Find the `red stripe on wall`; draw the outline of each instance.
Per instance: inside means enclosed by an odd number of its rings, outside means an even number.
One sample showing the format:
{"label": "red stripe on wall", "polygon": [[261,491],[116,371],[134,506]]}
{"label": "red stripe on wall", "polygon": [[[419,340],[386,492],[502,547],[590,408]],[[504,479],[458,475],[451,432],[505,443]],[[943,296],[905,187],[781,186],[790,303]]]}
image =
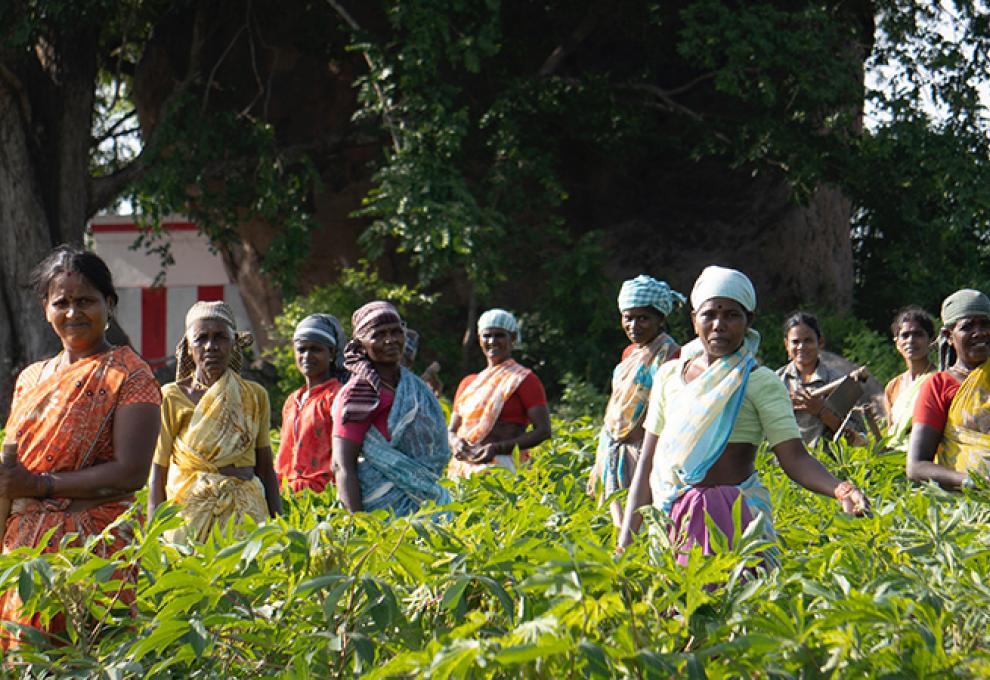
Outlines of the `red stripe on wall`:
{"label": "red stripe on wall", "polygon": [[200,301],[224,301],[224,286],[220,285],[213,285],[211,286],[198,286],[197,293],[197,299]]}
{"label": "red stripe on wall", "polygon": [[142,355],[151,365],[153,369],[163,365],[166,357],[166,328],[167,292],[164,287],[142,288],[141,301]]}

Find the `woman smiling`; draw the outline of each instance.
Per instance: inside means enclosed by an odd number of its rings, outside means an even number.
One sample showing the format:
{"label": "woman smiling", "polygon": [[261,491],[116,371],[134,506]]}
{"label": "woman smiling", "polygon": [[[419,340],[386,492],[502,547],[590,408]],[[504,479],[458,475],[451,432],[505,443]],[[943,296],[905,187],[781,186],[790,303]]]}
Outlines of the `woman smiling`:
{"label": "woman smiling", "polygon": [[528,450],[551,437],[550,417],[543,385],[533,371],[518,364],[511,356],[514,344],[520,341],[519,325],[513,314],[501,309],[493,309],[484,313],[478,320],[479,343],[487,361],[487,367],[479,373],[466,376],[461,382],[455,395],[449,427],[449,439],[453,457],[448,468],[448,476],[452,479],[467,477],[493,466],[514,470],[513,452],[518,446],[521,460],[528,460]]}
{"label": "woman smiling", "polygon": [[946,298],[941,309],[943,327],[938,339],[940,370],[921,386],[913,413],[913,422],[908,447],[907,476],[916,481],[934,481],[947,488],[958,488],[970,483],[970,472],[988,473],[987,462],[990,452],[990,328],[990,299],[981,292],[964,288]]}
{"label": "woman smiling", "polygon": [[763,514],[768,539],[773,537],[769,494],[760,482],[755,463],[757,446],[766,438],[786,475],[809,490],[837,498],[846,512],[863,513],[868,505],[862,493],[848,482],[839,482],[806,450],[800,438],[787,391],[771,370],[757,365],[754,356],[760,337],[752,328],[757,296],[750,280],[740,272],[715,266],[704,269],[691,291],[692,320],[698,339],[682,348],[681,357],[662,366],[651,394],[642,450],[630,489],[618,542],[619,550],[628,545],[642,521],[639,507],[652,503],[671,517],[671,536],[683,564],[692,545],[699,544],[706,555],[713,552],[708,519],[735,544],[734,503],[741,498],[740,531]]}

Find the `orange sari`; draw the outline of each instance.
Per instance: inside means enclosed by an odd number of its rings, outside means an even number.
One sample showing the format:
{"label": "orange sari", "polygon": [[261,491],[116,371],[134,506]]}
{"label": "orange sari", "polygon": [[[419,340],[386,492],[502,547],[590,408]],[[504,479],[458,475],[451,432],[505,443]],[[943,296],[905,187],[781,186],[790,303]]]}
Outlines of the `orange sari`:
{"label": "orange sari", "polygon": [[[78,361],[59,370],[49,370],[58,357],[30,365],[19,376],[6,429],[6,445],[16,444],[19,461],[32,473],[74,471],[113,460],[112,434],[114,415],[118,406],[136,403],[162,403],[158,386],[147,364],[128,347],[114,347],[107,351]],[[65,534],[76,533],[80,545],[88,536],[100,533],[128,508],[134,500],[133,496],[79,511],[69,511],[70,498],[22,498],[14,500],[3,536],[2,553],[7,554],[21,547],[37,547],[48,530],[56,529],[45,545],[45,552],[54,552]],[[65,620],[60,615],[43,627],[40,616],[21,615],[21,602],[15,589],[0,596],[0,619],[32,626],[49,633],[64,631]],[[97,543],[95,549],[100,556],[108,557],[132,540],[131,532],[125,525],[113,529],[114,542],[110,545]],[[15,639],[0,632],[0,646],[7,648]],[[133,592],[122,593],[124,601]]]}

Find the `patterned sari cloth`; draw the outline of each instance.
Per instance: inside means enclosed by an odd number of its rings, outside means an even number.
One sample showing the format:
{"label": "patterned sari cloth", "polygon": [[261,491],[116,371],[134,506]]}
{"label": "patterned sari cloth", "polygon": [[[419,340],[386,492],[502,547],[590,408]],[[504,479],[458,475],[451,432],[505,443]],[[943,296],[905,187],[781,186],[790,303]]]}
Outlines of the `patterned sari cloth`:
{"label": "patterned sari cloth", "polygon": [[906,451],[909,439],[914,407],[922,386],[934,373],[928,372],[920,375],[912,381],[910,371],[907,371],[896,379],[908,384],[901,388],[894,402],[891,406],[890,421],[888,428],[889,445],[896,450]]}
{"label": "patterned sari cloth", "polygon": [[620,489],[628,488],[639,457],[641,441],[629,441],[629,437],[638,430],[645,416],[656,370],[680,347],[666,333],[662,333],[650,343],[631,352],[613,371],[612,392],[606,410],[603,427],[600,431],[596,456],[601,469],[603,488],[602,501]]}
{"label": "patterned sari cloth", "polygon": [[432,501],[439,505],[450,502],[449,492],[438,483],[450,458],[445,419],[441,406],[428,386],[411,372],[402,367],[401,376],[388,417],[388,429],[392,440],[387,440],[375,426],[369,428],[362,445],[362,454],[358,461],[358,477],[364,509],[370,511],[385,508],[399,516],[414,513],[424,501]]}
{"label": "patterned sari cloth", "polygon": [[[456,435],[472,445],[482,444],[491,432],[499,418],[506,403],[532,371],[511,358],[481,371],[455,401],[452,409],[461,419]],[[452,457],[448,467],[448,477],[452,479],[465,478],[496,465],[514,472],[515,468],[512,455],[497,455],[492,463],[473,463]]]}
{"label": "patterned sari cloth", "polygon": [[170,540],[180,540],[189,537],[204,541],[214,525],[223,526],[246,515],[260,523],[269,516],[263,485],[256,475],[247,480],[222,474],[219,469],[243,460],[247,451],[254,452],[260,429],[268,427],[265,417],[268,408],[266,400],[233,370],[228,369],[201,397],[187,426],[174,436],[166,488],[167,498],[179,504],[179,515],[187,522],[185,526],[170,532]]}
{"label": "patterned sari cloth", "polygon": [[[51,366],[56,366],[61,356],[28,366],[18,378],[4,444],[16,444],[19,461],[32,473],[76,471],[113,460],[112,428],[117,407],[138,403],[161,404],[161,393],[148,365],[128,347],[114,347],[107,351],[75,362],[63,368],[48,372]],[[79,541],[100,533],[129,508],[135,498],[131,496],[78,511],[69,511],[71,498],[22,498],[14,500],[3,538],[3,553],[7,554],[21,547],[37,547],[48,530],[55,529],[44,548],[46,552],[55,552],[65,534],[76,533]],[[0,619],[41,628],[39,617],[25,617],[20,614],[21,601],[14,590],[0,598]],[[109,557],[133,538],[125,523],[112,529],[112,544],[98,542],[93,548],[100,557]],[[44,629],[56,634],[64,629],[64,620],[59,616]],[[3,647],[11,643],[11,638],[0,638]],[[124,591],[122,599],[126,602],[131,594]],[[129,578],[131,574],[116,574],[117,578]]]}
{"label": "patterned sari cloth", "polygon": [[985,474],[990,472],[987,464],[990,459],[990,360],[971,372],[962,383],[950,405],[942,440],[936,455],[936,460],[940,464],[961,472],[979,470]]}

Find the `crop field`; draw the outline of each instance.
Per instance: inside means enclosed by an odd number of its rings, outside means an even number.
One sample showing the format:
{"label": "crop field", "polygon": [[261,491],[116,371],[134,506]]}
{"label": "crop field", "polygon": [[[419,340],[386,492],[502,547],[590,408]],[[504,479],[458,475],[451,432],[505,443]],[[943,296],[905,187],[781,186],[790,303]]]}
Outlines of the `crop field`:
{"label": "crop field", "polygon": [[[256,678],[397,677],[463,678],[872,677],[990,676],[990,497],[984,484],[964,496],[906,482],[901,457],[865,448],[844,448],[828,466],[865,489],[875,504],[873,516],[856,520],[839,514],[838,504],[797,487],[762,453],[761,467],[773,497],[782,566],[769,572],[751,569],[766,546],[747,534],[738,546],[710,558],[695,553],[686,567],[677,566],[663,536],[661,517],[646,518],[651,528],[621,558],[613,555],[614,535],[606,514],[583,493],[593,454],[595,427],[589,420],[556,422],[556,436],[518,477],[496,472],[458,486],[453,505],[390,522],[382,515],[351,516],[340,510],[331,495],[304,494],[289,501],[285,518],[193,547],[162,542],[161,532],[178,521],[167,508],[144,527],[134,522],[135,542],[110,561],[93,556],[92,546],[70,547],[46,556],[28,550],[1,558],[0,586],[17,588],[29,607],[47,615],[64,614],[69,629],[59,646],[35,638],[7,656],[4,672],[19,676],[54,677]],[[114,575],[125,569],[137,574],[137,587],[128,593]]]}

